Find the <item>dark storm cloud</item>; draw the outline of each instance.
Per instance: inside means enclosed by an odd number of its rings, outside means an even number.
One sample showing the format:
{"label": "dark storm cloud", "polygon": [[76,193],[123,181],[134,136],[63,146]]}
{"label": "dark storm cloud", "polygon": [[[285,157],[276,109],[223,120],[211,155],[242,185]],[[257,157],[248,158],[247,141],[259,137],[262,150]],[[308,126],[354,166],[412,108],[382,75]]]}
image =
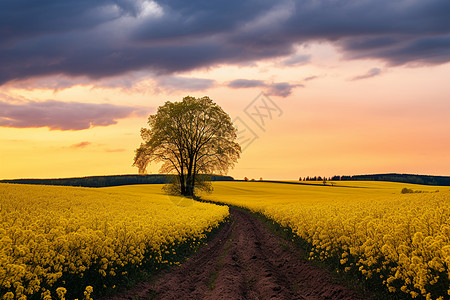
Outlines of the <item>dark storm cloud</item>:
{"label": "dark storm cloud", "polygon": [[[243,64],[267,58],[293,55],[284,62],[289,65],[307,62],[307,58],[294,55],[296,45],[317,41],[330,41],[339,47],[346,58],[378,58],[391,65],[414,64],[438,64],[450,61],[450,1],[446,0],[365,0],[287,0],[277,1],[259,0],[239,1],[235,0],[204,1],[160,0],[157,5],[144,0],[135,1],[129,0],[61,0],[32,1],[2,0],[0,4],[0,84],[13,80],[45,75],[87,76],[91,78],[100,78],[121,75],[130,71],[143,70],[165,75],[221,64]],[[148,7],[153,7],[153,13],[148,13]]]}
{"label": "dark storm cloud", "polygon": [[23,103],[11,103],[0,100],[0,127],[23,128],[32,128],[47,127],[52,130],[82,130],[97,126],[108,126],[116,124],[118,119],[126,118],[134,114],[141,115],[147,113],[134,107],[111,105],[113,104],[101,104],[70,102],[65,102],[50,100],[43,102],[38,102],[30,101]]}
{"label": "dark storm cloud", "polygon": [[135,1],[129,0],[118,0],[114,1],[106,0],[66,0],[62,1],[54,0],[34,1],[2,0],[0,3],[0,45],[8,45],[25,38],[30,38],[47,34],[62,33],[80,30],[88,30],[99,25],[119,18],[125,15],[136,15],[139,8],[136,6]]}
{"label": "dark storm cloud", "polygon": [[250,21],[263,15],[270,11],[274,5],[272,1],[268,0],[249,0],[245,1],[237,0],[218,0],[212,1],[196,0],[188,2],[184,0],[162,0],[156,2],[161,6],[165,13],[160,17],[156,18],[149,18],[140,24],[134,34],[135,39],[150,41],[152,43],[161,43],[173,41],[179,43],[182,38],[206,37],[217,34],[223,33],[227,34],[236,31],[238,31]]}
{"label": "dark storm cloud", "polygon": [[450,34],[446,36],[436,37],[426,37],[417,39],[411,42],[402,48],[384,49],[380,52],[380,56],[386,56],[392,59],[392,64],[399,65],[404,64],[411,61],[415,61],[415,58],[421,56],[425,56],[426,62],[437,64],[444,63],[450,61],[449,53],[450,45]]}

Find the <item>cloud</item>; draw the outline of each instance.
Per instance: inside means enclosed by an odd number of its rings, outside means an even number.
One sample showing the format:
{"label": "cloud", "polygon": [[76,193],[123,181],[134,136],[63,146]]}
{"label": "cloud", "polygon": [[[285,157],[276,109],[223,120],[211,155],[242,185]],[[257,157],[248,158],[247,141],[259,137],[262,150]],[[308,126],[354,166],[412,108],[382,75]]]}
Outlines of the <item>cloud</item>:
{"label": "cloud", "polygon": [[207,89],[213,87],[216,83],[214,80],[210,79],[196,78],[192,78],[176,76],[164,76],[157,79],[157,84],[158,88],[165,89],[163,90],[170,91],[182,90],[189,91],[198,91]]}
{"label": "cloud", "polygon": [[314,76],[316,75],[312,76],[309,76],[303,79],[305,81],[310,81],[318,78],[318,76]]}
{"label": "cloud", "polygon": [[116,124],[118,119],[126,118],[135,115],[141,116],[146,115],[148,109],[108,104],[83,103],[77,102],[64,102],[52,100],[41,102],[30,101],[18,103],[11,103],[0,100],[0,127],[23,128],[32,128],[47,127],[51,130],[83,130],[98,126],[108,126]]}
{"label": "cloud", "polygon": [[149,72],[137,71],[136,72],[132,72],[119,76],[114,76],[92,80],[85,76],[70,77],[62,74],[59,75],[35,77],[24,79],[5,84],[16,88],[31,90],[38,88],[49,89],[56,91],[59,91],[79,85],[80,86],[91,86],[94,88],[115,88],[127,90],[135,88],[140,83],[148,79],[149,76],[153,76]]}
{"label": "cloud", "polygon": [[236,79],[226,84],[228,87],[237,89],[238,88],[249,88],[260,87],[265,88],[267,95],[271,95],[276,96],[285,97],[289,96],[294,88],[299,87],[305,86],[301,84],[293,84],[286,82],[270,83],[260,80]]}
{"label": "cloud", "polygon": [[296,54],[298,55],[294,55],[282,61],[282,64],[285,66],[296,66],[305,64],[309,62],[311,57],[311,55]]}
{"label": "cloud", "polygon": [[[13,87],[30,90],[38,88],[43,88],[58,91],[72,87],[76,85],[87,86],[91,86],[94,88],[105,88],[134,89],[141,83],[145,83],[147,92],[149,87],[148,77],[154,75],[148,72],[132,72],[125,75],[99,79],[95,80],[90,80],[86,77],[82,77],[70,78],[64,75],[48,76],[35,78],[31,78],[12,83]],[[192,91],[199,91],[214,87],[216,84],[215,80],[210,79],[174,76],[157,76],[150,85],[153,87],[154,92],[159,93],[163,90],[167,92],[171,92],[179,90]],[[3,95],[0,92],[0,97]]]}
{"label": "cloud", "polygon": [[86,147],[92,145],[92,143],[87,141],[82,141],[84,142],[77,143],[70,146],[68,147],[70,148],[81,149]]}
{"label": "cloud", "polygon": [[176,73],[225,64],[245,64],[264,59],[292,55],[283,64],[293,65],[307,62],[307,57],[294,54],[298,46],[317,41],[325,41],[336,44],[346,59],[373,58],[382,60],[391,65],[416,64],[441,64],[450,61],[450,2],[446,0],[397,0],[364,1],[354,0],[283,0],[279,1],[259,0],[240,1],[236,0],[198,1],[166,0],[155,1],[145,0],[69,0],[65,1],[49,0],[44,2],[7,0],[2,0],[0,6],[0,85],[10,81],[49,75],[84,76],[94,79],[113,77],[143,70],[158,75],[172,75]]}
{"label": "cloud", "polygon": [[278,82],[280,83],[275,83],[268,85],[268,89],[267,94],[276,96],[285,97],[289,96],[292,92],[293,89],[297,87],[303,87],[303,85],[301,84],[291,84],[287,82]]}
{"label": "cloud", "polygon": [[123,16],[136,13],[137,8],[132,1],[110,1],[106,0],[92,1],[81,0],[49,1],[40,2],[28,1],[2,0],[0,12],[0,27],[1,31],[0,40],[0,45],[4,45],[9,46],[20,40],[38,37],[44,34],[52,34],[63,33],[71,31],[85,31],[105,23],[116,20]]}
{"label": "cloud", "polygon": [[228,83],[227,86],[233,88],[244,88],[261,87],[265,87],[266,85],[265,81],[259,80],[240,79],[236,79]]}
{"label": "cloud", "polygon": [[377,76],[382,72],[380,68],[372,68],[367,73],[360,75],[356,76],[351,80],[358,80],[365,79]]}

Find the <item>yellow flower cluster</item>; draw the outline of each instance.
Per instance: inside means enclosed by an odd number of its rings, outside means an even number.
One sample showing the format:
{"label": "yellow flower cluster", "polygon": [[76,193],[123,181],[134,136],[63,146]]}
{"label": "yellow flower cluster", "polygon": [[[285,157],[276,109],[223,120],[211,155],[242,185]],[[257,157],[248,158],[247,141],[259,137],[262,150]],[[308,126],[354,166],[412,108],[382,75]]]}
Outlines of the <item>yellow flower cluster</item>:
{"label": "yellow flower cluster", "polygon": [[223,202],[247,208],[263,214],[284,226],[288,226],[300,237],[312,245],[310,259],[328,260],[337,258],[345,271],[355,270],[371,281],[376,277],[392,292],[407,293],[414,298],[420,295],[428,299],[447,299],[450,294],[450,193],[448,188],[444,191],[436,192],[437,187],[427,187],[406,185],[414,190],[425,190],[425,193],[403,194],[399,193],[405,184],[372,182],[347,182],[337,183],[333,186],[279,184],[271,183],[248,182],[244,183],[215,183],[215,191],[210,200]]}
{"label": "yellow flower cluster", "polygon": [[[113,277],[126,266],[138,267],[145,260],[151,259],[157,263],[166,263],[163,258],[166,252],[175,253],[172,245],[203,238],[208,231],[215,227],[228,216],[228,208],[220,206],[192,201],[183,205],[175,205],[166,195],[162,194],[160,185],[148,185],[93,189],[87,188],[0,184],[0,297],[7,299],[24,299],[28,296],[40,293],[42,298],[50,299],[50,289],[55,290],[54,284],[64,275],[71,274],[81,277],[93,267],[97,268],[99,275]],[[66,290],[62,288],[55,291],[58,298],[64,298]],[[85,298],[89,299],[92,292],[91,287],[85,291]],[[185,200],[181,199],[177,204],[182,204]],[[154,257],[148,258],[149,252]]]}

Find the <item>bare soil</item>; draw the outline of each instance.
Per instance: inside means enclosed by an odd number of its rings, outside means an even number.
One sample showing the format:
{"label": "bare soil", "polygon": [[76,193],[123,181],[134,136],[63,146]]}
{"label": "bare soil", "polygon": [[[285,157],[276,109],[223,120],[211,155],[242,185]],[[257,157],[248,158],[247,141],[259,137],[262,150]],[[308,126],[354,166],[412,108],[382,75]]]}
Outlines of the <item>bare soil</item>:
{"label": "bare soil", "polygon": [[230,208],[231,222],[225,225],[209,244],[202,249],[180,266],[173,268],[164,274],[154,282],[144,282],[123,294],[108,298],[109,300],[124,299],[176,299],[180,300],[189,299],[345,299],[362,299],[358,294],[334,280],[331,274],[301,258],[299,251],[289,242],[276,236],[251,214]]}

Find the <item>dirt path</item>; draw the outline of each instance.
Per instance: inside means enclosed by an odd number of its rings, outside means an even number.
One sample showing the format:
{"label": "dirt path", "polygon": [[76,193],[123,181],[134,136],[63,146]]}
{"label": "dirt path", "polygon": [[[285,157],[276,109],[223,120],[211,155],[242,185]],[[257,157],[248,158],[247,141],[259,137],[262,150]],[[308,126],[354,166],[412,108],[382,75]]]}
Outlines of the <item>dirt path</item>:
{"label": "dirt path", "polygon": [[134,289],[121,296],[117,296],[111,299],[147,299],[175,299],[179,300],[190,299],[311,299],[360,299],[356,293],[333,281],[332,277],[326,272],[301,259],[297,250],[290,244],[274,235],[258,220],[248,213],[230,209],[232,217],[231,223],[226,225],[208,245],[183,264],[158,279],[157,284],[143,283]]}

